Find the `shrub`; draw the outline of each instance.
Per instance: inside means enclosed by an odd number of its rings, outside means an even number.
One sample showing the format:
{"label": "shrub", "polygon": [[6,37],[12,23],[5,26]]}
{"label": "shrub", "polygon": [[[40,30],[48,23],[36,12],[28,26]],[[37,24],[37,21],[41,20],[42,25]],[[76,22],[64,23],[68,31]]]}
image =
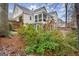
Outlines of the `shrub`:
{"label": "shrub", "polygon": [[12,31],[13,29],[12,24],[13,23],[9,22],[9,31]]}
{"label": "shrub", "polygon": [[25,39],[26,46],[25,51],[28,53],[39,53],[37,54],[44,55],[46,51],[46,50],[53,51],[54,51],[56,55],[65,55],[66,52],[70,52],[71,50],[74,51],[73,46],[75,49],[76,43],[76,39],[75,41],[76,37],[75,32],[73,35],[72,33],[74,32],[66,34],[66,37],[64,37],[61,31],[56,29],[54,29],[51,31],[43,31],[43,29],[42,28],[38,28],[38,31],[35,29],[33,25],[27,25],[25,26],[21,26],[18,31],[19,35]]}
{"label": "shrub", "polygon": [[[66,35],[63,40],[61,46],[62,49],[56,53],[59,55],[65,55],[66,54],[67,55],[69,53],[75,53],[73,52],[77,51],[77,40],[76,31],[71,31],[66,34],[64,35]],[[61,51],[62,51],[62,52],[61,53]]]}
{"label": "shrub", "polygon": [[67,43],[75,48],[77,48],[77,32],[76,31],[72,31],[68,33],[67,32],[65,39],[65,40]]}
{"label": "shrub", "polygon": [[69,44],[75,47],[76,47],[77,38],[77,34],[76,31],[72,31],[66,34],[66,39]]}
{"label": "shrub", "polygon": [[21,27],[17,30],[18,34],[19,35],[24,38],[26,35],[26,29],[28,29],[24,26],[19,26]]}
{"label": "shrub", "polygon": [[[55,33],[53,34],[54,30],[52,32],[49,32],[49,31],[46,32],[42,30],[41,28],[38,28],[38,31],[35,30],[35,28],[33,27],[33,25],[23,26],[19,29],[18,33],[23,37],[25,38],[27,45],[26,49],[24,50],[29,53],[30,52],[31,53],[31,52],[35,52],[38,53],[38,54],[43,55],[45,52],[46,48],[47,50],[54,51],[57,47],[59,45],[55,39],[57,38],[58,39],[59,37],[58,38],[57,37],[53,37],[53,35],[55,36],[56,35],[59,36],[59,34],[58,33]],[[55,35],[54,34],[55,34]]]}

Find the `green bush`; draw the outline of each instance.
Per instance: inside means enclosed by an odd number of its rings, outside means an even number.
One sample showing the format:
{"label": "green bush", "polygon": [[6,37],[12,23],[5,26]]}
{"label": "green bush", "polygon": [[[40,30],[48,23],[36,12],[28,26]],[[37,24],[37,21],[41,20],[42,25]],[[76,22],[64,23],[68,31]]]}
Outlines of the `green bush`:
{"label": "green bush", "polygon": [[77,49],[77,32],[76,31],[72,31],[68,33],[67,32],[65,39],[66,42],[70,45]]}
{"label": "green bush", "polygon": [[[67,56],[67,53],[75,53],[73,52],[77,51],[77,40],[76,31],[71,31],[65,34],[66,35],[62,41],[62,43],[60,43],[61,47],[60,45],[61,50],[60,51],[58,50],[57,54],[60,55],[65,55],[66,54]],[[62,51],[62,52],[61,53],[61,51]]]}
{"label": "green bush", "polygon": [[66,34],[66,37],[64,37],[61,31],[56,29],[54,29],[51,31],[43,31],[43,29],[42,28],[38,28],[38,30],[35,29],[33,25],[27,25],[25,26],[21,26],[18,31],[19,35],[25,39],[26,46],[25,51],[28,53],[36,53],[40,55],[44,55],[46,51],[46,50],[53,51],[57,54],[55,55],[65,55],[66,52],[70,52],[71,50],[74,51],[73,47],[74,49],[76,45],[76,35],[74,31],[74,34],[70,33]]}
{"label": "green bush", "polygon": [[53,38],[51,34],[53,33],[51,32],[44,32],[40,27],[37,32],[34,27],[32,26],[34,25],[30,25],[26,26],[22,26],[18,31],[18,32],[21,36],[25,38],[27,44],[27,48],[24,50],[28,52],[30,51],[31,52],[35,52],[40,54],[44,54],[44,53],[46,49],[51,50],[55,50],[56,46],[58,46],[58,44],[53,41]]}
{"label": "green bush", "polygon": [[12,23],[11,22],[7,23],[9,24],[9,31],[12,31],[13,30]]}
{"label": "green bush", "polygon": [[77,44],[77,38],[76,31],[70,31],[72,32],[68,32],[65,37],[64,40],[64,42],[76,48]]}
{"label": "green bush", "polygon": [[18,35],[19,35],[24,38],[26,35],[26,27],[24,26],[20,26],[20,28],[16,31],[18,31]]}

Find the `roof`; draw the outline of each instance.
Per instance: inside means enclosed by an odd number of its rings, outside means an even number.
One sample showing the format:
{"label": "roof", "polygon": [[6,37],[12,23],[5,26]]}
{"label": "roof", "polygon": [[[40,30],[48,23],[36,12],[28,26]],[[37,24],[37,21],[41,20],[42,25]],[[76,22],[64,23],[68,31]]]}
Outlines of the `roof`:
{"label": "roof", "polygon": [[49,18],[50,17],[53,18],[53,15],[52,17],[49,13],[47,14]]}
{"label": "roof", "polygon": [[47,16],[53,18],[53,16],[51,15],[56,14],[58,13],[55,11],[51,11],[53,12],[50,12],[46,15],[49,15]]}
{"label": "roof", "polygon": [[63,24],[65,23],[62,19],[58,19],[59,24],[60,23],[64,23]]}
{"label": "roof", "polygon": [[58,15],[56,11],[52,11],[48,13],[51,14],[49,15],[54,14]]}
{"label": "roof", "polygon": [[40,8],[39,8],[33,11],[36,12],[42,10],[40,9],[45,9],[47,11],[45,7],[44,6]]}
{"label": "roof", "polygon": [[17,4],[14,5],[17,6],[21,9],[22,9],[24,13],[32,14],[33,12],[37,12],[41,10],[42,9],[46,10],[47,11],[45,7],[44,6],[40,8],[34,10],[34,11],[27,8],[21,6]]}
{"label": "roof", "polygon": [[17,4],[14,5],[17,6],[24,11],[23,12],[23,13],[32,14],[33,12],[33,11],[27,8],[21,6]]}

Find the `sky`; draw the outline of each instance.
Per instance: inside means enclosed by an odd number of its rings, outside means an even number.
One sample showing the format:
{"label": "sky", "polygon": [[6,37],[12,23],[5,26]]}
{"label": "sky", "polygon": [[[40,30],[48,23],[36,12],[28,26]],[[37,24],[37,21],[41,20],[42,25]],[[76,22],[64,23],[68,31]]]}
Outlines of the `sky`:
{"label": "sky", "polygon": [[[36,10],[35,9],[45,6],[48,12],[55,11],[57,12],[59,18],[63,20],[64,22],[65,20],[65,7],[64,3],[18,3],[19,5],[32,10],[32,9]],[[10,16],[11,16],[13,12],[14,7],[14,3],[10,3],[8,4],[9,8],[8,6],[9,13],[8,11],[9,15]]]}

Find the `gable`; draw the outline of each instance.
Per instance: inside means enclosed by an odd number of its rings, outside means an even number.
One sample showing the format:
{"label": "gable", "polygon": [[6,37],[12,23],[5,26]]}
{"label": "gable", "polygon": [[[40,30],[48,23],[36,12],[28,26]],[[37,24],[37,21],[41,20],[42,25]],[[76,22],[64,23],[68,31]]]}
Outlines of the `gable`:
{"label": "gable", "polygon": [[42,8],[39,8],[35,10],[34,9],[34,13],[41,13],[42,12],[47,13],[47,11],[45,7],[40,7]]}
{"label": "gable", "polygon": [[23,13],[23,10],[17,6],[15,6],[14,9],[13,14],[13,18],[15,18]]}

